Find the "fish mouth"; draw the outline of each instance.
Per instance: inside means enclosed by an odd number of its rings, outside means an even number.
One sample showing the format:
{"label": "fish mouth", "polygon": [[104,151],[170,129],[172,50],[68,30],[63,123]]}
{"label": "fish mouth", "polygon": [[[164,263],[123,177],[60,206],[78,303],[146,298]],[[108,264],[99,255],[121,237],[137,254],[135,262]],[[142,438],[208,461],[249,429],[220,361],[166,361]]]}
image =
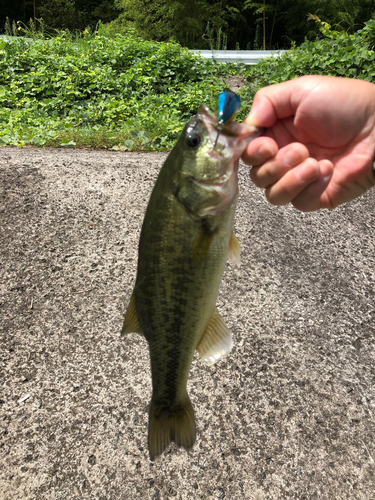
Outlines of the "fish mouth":
{"label": "fish mouth", "polygon": [[264,129],[246,124],[233,121],[225,123],[224,125],[220,124],[216,115],[205,104],[201,104],[198,110],[198,118],[202,120],[208,132],[208,141],[207,145],[210,150],[209,155],[216,159],[215,153],[222,153],[225,149],[229,149],[234,162],[239,159],[251,141],[263,133]]}

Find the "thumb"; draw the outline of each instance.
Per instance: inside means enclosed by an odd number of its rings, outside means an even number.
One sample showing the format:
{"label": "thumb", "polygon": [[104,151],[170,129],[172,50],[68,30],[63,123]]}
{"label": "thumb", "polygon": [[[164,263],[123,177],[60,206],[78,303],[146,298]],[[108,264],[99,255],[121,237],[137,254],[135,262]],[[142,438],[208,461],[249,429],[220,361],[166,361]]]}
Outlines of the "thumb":
{"label": "thumb", "polygon": [[316,78],[312,77],[303,77],[289,81],[262,88],[256,93],[251,110],[244,122],[252,126],[263,127],[267,128],[273,126],[278,119],[284,119],[293,116],[303,96],[304,92],[309,90],[311,86],[317,83]]}
{"label": "thumb", "polygon": [[254,101],[249,114],[244,121],[247,125],[258,127],[263,127],[267,128],[272,126],[277,120],[277,115],[273,106],[272,102],[266,94],[264,89],[260,90],[255,96]]}

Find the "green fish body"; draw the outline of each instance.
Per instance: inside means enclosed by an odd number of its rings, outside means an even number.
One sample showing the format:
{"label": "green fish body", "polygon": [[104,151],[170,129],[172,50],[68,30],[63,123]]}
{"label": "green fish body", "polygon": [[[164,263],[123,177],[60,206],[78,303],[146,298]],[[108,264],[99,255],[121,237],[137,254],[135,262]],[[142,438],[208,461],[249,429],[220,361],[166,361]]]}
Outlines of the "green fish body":
{"label": "green fish body", "polygon": [[197,116],[190,120],[160,171],[147,208],[140,236],[137,277],[132,297],[126,315],[122,334],[137,332],[144,335],[149,345],[153,388],[149,421],[149,450],[151,460],[160,455],[172,441],[190,451],[195,441],[195,424],[194,413],[186,388],[191,363],[196,348],[205,363],[210,365],[227,355],[232,347],[231,335],[214,307],[229,251],[238,260],[239,244],[232,231],[238,193],[237,160],[252,137],[260,134],[258,130],[234,122],[221,132],[219,143],[214,147],[217,119],[205,106],[201,106]]}

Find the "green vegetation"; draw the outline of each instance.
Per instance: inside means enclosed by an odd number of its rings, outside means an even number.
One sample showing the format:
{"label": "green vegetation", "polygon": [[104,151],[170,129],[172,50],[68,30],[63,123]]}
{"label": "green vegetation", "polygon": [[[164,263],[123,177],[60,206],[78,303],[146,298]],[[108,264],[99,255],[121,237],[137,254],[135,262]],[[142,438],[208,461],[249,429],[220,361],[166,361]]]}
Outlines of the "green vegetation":
{"label": "green vegetation", "polygon": [[375,21],[368,21],[364,28],[352,35],[331,30],[330,26],[314,18],[324,38],[314,41],[307,41],[299,47],[294,47],[284,56],[265,60],[256,66],[218,64],[193,55],[176,43],[143,41],[132,30],[112,38],[87,30],[81,36],[73,36],[64,30],[51,39],[32,31],[33,39],[14,37],[0,39],[0,144],[103,147],[115,149],[168,149],[174,144],[184,124],[195,112],[202,101],[214,109],[218,93],[227,87],[223,77],[241,74],[250,84],[241,90],[242,109],[238,119],[243,119],[250,108],[255,92],[261,87],[306,74],[321,74],[353,77],[375,81]]}
{"label": "green vegetation", "polygon": [[332,31],[330,25],[321,21],[317,16],[311,16],[319,28],[324,38],[313,41],[306,41],[298,47],[294,46],[286,53],[277,58],[263,60],[255,67],[251,67],[246,76],[253,81],[253,85],[256,89],[308,74],[315,74],[364,79],[375,83],[375,54],[374,50],[375,44],[375,21],[371,20],[365,23],[365,27],[352,35],[345,32]]}
{"label": "green vegetation", "polygon": [[[146,147],[157,149],[167,149],[177,138],[182,126],[195,112],[202,100],[213,107],[218,94],[223,88],[223,82],[219,75],[224,71],[220,65],[193,55],[189,51],[174,43],[144,42],[131,31],[126,35],[119,35],[112,39],[86,31],[81,38],[71,36],[66,32],[49,39],[36,35],[32,41],[22,38],[0,39],[0,141],[4,144],[71,145],[106,147],[126,149]],[[228,72],[237,72],[237,66],[225,67]]]}

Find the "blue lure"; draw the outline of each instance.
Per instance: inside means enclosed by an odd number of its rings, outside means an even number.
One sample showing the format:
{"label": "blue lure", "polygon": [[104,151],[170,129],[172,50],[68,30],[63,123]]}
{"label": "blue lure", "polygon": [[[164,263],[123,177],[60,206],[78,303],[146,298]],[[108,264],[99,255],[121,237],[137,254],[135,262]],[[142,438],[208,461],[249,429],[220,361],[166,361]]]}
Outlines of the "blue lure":
{"label": "blue lure", "polygon": [[218,119],[219,125],[222,125],[234,118],[238,111],[240,107],[240,97],[232,91],[224,91],[219,95],[218,100]]}
{"label": "blue lure", "polygon": [[218,127],[217,125],[218,132],[215,143],[214,148],[215,148],[221,131],[225,123],[232,120],[235,116],[239,110],[241,101],[238,95],[231,91],[223,91],[218,98],[218,111],[217,115],[218,119]]}

